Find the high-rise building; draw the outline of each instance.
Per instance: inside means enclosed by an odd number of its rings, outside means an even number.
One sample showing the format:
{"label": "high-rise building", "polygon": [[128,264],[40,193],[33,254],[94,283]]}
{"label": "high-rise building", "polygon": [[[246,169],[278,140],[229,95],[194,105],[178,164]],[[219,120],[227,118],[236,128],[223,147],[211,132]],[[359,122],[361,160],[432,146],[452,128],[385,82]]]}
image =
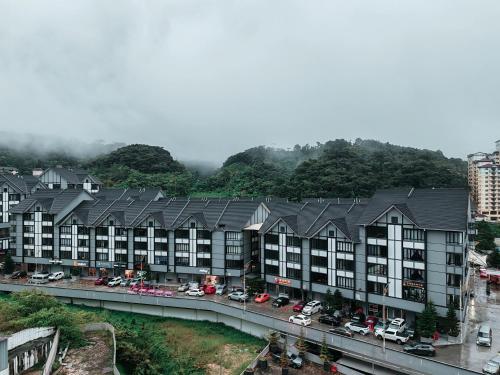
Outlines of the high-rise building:
{"label": "high-rise building", "polygon": [[496,143],[496,150],[491,154],[480,152],[468,155],[468,181],[472,197],[476,206],[476,213],[478,218],[482,218],[487,221],[491,221],[496,222],[500,221],[500,139]]}

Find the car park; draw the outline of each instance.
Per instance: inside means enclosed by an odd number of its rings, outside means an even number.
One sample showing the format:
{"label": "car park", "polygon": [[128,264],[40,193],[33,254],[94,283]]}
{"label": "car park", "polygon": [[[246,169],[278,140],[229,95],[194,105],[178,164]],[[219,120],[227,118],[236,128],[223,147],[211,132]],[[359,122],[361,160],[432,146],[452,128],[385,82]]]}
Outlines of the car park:
{"label": "car park", "polygon": [[296,312],[300,313],[306,304],[306,302],[304,301],[299,301],[299,302],[295,304],[292,308],[293,311]]}
{"label": "car park", "polygon": [[338,318],[332,315],[326,314],[322,314],[318,319],[319,322],[325,324],[333,326],[338,326],[341,324],[341,320]]}
{"label": "car park", "polygon": [[382,332],[380,332],[376,333],[376,338],[380,340],[381,340],[385,337],[386,340],[393,341],[397,343],[398,344],[402,344],[408,342],[410,338],[408,334],[401,332],[396,329],[392,328],[389,327],[389,328]]}
{"label": "car park", "polygon": [[55,281],[60,280],[64,278],[64,273],[65,272],[60,271],[50,274],[49,275],[49,281]]}
{"label": "car park", "polygon": [[367,325],[363,323],[357,322],[349,322],[345,324],[344,327],[349,329],[353,332],[359,333],[360,334],[364,336],[365,335],[369,334],[369,329]]}
{"label": "car park", "polygon": [[307,315],[312,315],[319,312],[323,310],[323,307],[320,301],[314,300],[307,303],[302,310],[302,314]]}
{"label": "car park", "polygon": [[97,278],[94,283],[96,285],[107,285],[108,281],[108,277],[107,276],[104,276]]}
{"label": "car park", "polygon": [[187,292],[185,291],[189,290],[189,284],[185,283],[181,284],[177,289],[178,292]]}
{"label": "car park", "polygon": [[337,327],[328,330],[330,333],[353,338],[353,332],[347,328],[343,327]]}
{"label": "car park", "polygon": [[227,288],[226,284],[217,284],[216,287],[216,295],[222,295],[226,293],[227,293]]}
{"label": "car park", "polygon": [[285,306],[289,304],[289,298],[282,296],[281,296],[277,298],[272,302],[272,306],[277,308]]}
{"label": "car park", "polygon": [[20,279],[26,277],[27,275],[26,271],[14,271],[10,277],[12,279]]}
{"label": "car park", "polygon": [[249,298],[248,294],[247,294],[242,291],[239,291],[235,292],[229,293],[228,298],[230,300],[232,300],[240,302],[249,301],[250,298]]}
{"label": "car park", "polygon": [[267,293],[259,293],[261,294],[257,294],[254,300],[257,303],[263,303],[269,300],[270,299],[270,295]]}
{"label": "car park", "polygon": [[119,286],[122,281],[122,277],[120,276],[116,277],[115,277],[108,281],[108,287],[112,287]]}
{"label": "car park", "polygon": [[188,296],[193,296],[200,297],[205,295],[205,293],[202,289],[194,288],[195,289],[190,289],[184,293]]}
{"label": "car park", "polygon": [[120,287],[127,287],[131,285],[132,279],[128,278],[126,279],[122,279],[122,281],[120,283]]}
{"label": "car park", "polygon": [[500,354],[497,354],[496,356],[487,361],[482,370],[484,374],[492,375],[496,375],[500,373]]}
{"label": "car park", "polygon": [[491,347],[492,341],[492,331],[489,325],[481,325],[479,328],[476,341],[476,344],[480,346],[484,346]]}
{"label": "car park", "polygon": [[402,348],[405,352],[417,355],[426,356],[432,356],[432,357],[436,355],[436,351],[434,347],[433,346],[429,344],[420,343],[417,343],[413,344],[407,344]]}
{"label": "car park", "polygon": [[289,317],[289,322],[292,323],[304,326],[309,326],[311,323],[311,318],[302,314],[298,314],[300,315],[293,315]]}

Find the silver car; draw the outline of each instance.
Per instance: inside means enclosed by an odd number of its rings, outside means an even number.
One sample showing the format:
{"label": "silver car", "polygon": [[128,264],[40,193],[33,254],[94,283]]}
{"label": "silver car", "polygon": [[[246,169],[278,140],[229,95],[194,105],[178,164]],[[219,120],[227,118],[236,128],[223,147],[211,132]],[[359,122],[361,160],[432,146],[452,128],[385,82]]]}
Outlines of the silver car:
{"label": "silver car", "polygon": [[227,293],[227,286],[224,284],[220,284],[216,285],[216,295],[222,295],[226,293]]}

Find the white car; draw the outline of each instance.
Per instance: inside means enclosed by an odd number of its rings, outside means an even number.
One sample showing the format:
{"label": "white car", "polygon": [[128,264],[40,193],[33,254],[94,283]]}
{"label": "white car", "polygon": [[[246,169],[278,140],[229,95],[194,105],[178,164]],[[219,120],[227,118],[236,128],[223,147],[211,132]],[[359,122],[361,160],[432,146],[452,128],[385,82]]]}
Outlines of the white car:
{"label": "white car", "polygon": [[290,316],[289,321],[291,323],[292,323],[304,326],[309,326],[311,323],[311,318],[301,314],[297,315]]}
{"label": "white car", "polygon": [[403,332],[406,327],[406,323],[405,319],[399,318],[395,318],[397,319],[394,319],[390,322],[389,329],[394,329],[398,331],[399,332]]}
{"label": "white car", "polygon": [[483,368],[483,372],[484,374],[493,375],[500,373],[500,355],[496,355],[496,356],[492,358],[487,362]]}
{"label": "white car", "polygon": [[349,322],[345,324],[344,327],[347,328],[353,332],[359,333],[360,334],[364,336],[365,335],[369,334],[369,327],[363,323],[355,322]]}
{"label": "white car", "polygon": [[63,279],[64,275],[64,272],[60,271],[53,273],[50,275],[49,276],[49,281],[55,281]]}
{"label": "white car", "polygon": [[302,310],[302,314],[305,315],[311,315],[319,312],[323,310],[323,307],[320,301],[314,300],[307,303]]}
{"label": "white car", "polygon": [[200,297],[205,295],[204,291],[200,289],[191,289],[187,291],[186,292],[185,294],[189,296],[195,296]]}
{"label": "white car", "polygon": [[108,286],[111,287],[119,286],[122,281],[122,277],[118,276],[120,277],[115,277],[111,279],[108,283]]}

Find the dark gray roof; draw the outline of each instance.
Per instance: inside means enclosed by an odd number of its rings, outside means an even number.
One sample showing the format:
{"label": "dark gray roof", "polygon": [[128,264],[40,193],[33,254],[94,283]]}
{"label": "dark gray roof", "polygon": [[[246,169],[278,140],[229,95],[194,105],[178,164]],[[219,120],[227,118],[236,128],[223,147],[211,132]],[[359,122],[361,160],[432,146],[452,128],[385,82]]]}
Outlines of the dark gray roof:
{"label": "dark gray roof", "polygon": [[102,185],[102,182],[96,177],[92,175],[87,171],[79,168],[70,168],[54,167],[48,169],[55,172],[65,179],[69,184],[82,184],[86,178],[89,178],[93,183],[97,184]]}
{"label": "dark gray roof", "polygon": [[110,188],[108,189],[102,189],[97,193],[93,194],[96,198],[106,200],[114,200],[118,199],[123,200],[141,200],[148,201],[155,200],[159,197],[163,197],[162,191],[158,188],[140,188],[142,189],[126,188],[122,189],[118,188]]}
{"label": "dark gray roof", "polygon": [[57,214],[70,204],[74,199],[85,191],[80,190],[40,190],[29,196],[11,209],[11,213],[16,214],[21,214],[30,210],[35,204],[39,204],[51,214]]}
{"label": "dark gray roof", "polygon": [[4,174],[0,174],[0,183],[6,182],[10,186],[18,193],[23,194],[30,194],[32,189],[38,184],[43,187],[45,186],[36,177],[29,175],[20,175]]}
{"label": "dark gray roof", "polygon": [[408,189],[394,189],[377,191],[369,201],[364,211],[358,220],[358,224],[369,225],[382,214],[393,206],[400,211],[419,227],[424,229],[465,231],[467,224],[467,212],[469,205],[469,197],[467,189]]}

